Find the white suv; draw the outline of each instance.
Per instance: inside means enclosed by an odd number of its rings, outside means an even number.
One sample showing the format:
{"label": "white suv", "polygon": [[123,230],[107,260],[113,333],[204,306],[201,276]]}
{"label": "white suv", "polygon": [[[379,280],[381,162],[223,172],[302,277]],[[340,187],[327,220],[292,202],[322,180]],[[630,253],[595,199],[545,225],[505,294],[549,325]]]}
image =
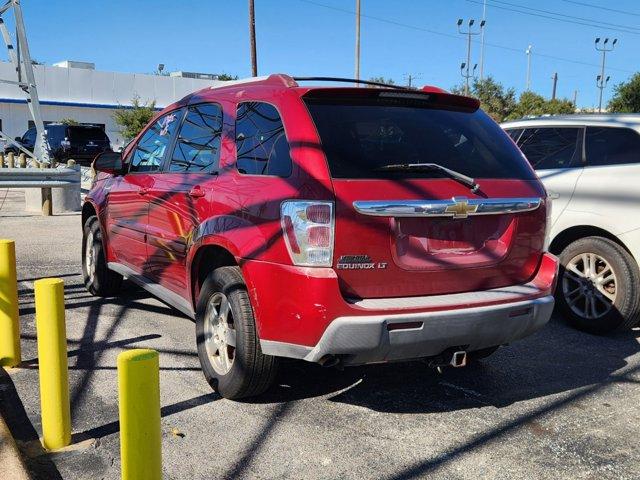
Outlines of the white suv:
{"label": "white suv", "polygon": [[560,257],[561,272],[556,293],[556,303],[564,312],[569,322],[577,328],[593,333],[602,333],[634,326],[640,321],[640,275],[638,265],[640,257],[640,115],[608,115],[576,115],[544,117],[507,122],[502,125],[520,148],[543,182],[553,203],[549,250]]}

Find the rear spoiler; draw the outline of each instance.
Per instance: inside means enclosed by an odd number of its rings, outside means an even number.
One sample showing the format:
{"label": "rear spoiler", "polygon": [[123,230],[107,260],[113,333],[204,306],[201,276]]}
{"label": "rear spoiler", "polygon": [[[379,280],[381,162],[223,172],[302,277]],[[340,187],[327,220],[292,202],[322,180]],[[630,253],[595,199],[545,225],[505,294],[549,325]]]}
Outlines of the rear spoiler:
{"label": "rear spoiler", "polygon": [[474,98],[448,93],[442,90],[427,86],[424,90],[404,90],[385,88],[312,88],[303,94],[303,99],[310,103],[366,104],[371,103],[400,106],[407,106],[457,110],[474,112],[480,108],[480,102]]}

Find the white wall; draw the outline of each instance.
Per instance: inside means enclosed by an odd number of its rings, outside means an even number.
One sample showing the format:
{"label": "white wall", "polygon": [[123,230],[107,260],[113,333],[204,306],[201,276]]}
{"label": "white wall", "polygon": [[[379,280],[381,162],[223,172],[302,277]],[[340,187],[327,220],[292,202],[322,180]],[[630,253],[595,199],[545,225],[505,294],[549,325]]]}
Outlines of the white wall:
{"label": "white wall", "polygon": [[[129,106],[133,97],[137,95],[144,101],[155,101],[157,107],[164,107],[192,92],[221,82],[198,79],[141,74],[108,72],[75,68],[69,68],[38,65],[34,67],[43,118],[46,121],[58,121],[64,118],[72,118],[82,123],[100,123],[106,125],[106,132],[115,148],[122,145],[123,141],[112,118],[113,112],[120,106]],[[2,122],[2,131],[11,138],[23,135],[31,118],[26,103],[14,103],[10,101],[27,99],[23,91],[13,85],[0,83],[0,118]],[[0,62],[0,79],[17,81],[13,64],[6,62]],[[47,102],[61,102],[74,105],[47,105]]]}

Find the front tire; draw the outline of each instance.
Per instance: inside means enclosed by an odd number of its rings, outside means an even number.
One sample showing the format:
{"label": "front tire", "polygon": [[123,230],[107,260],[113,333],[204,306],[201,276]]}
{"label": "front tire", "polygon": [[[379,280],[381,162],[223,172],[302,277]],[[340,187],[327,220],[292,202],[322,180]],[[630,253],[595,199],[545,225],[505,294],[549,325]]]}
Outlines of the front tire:
{"label": "front tire", "polygon": [[569,323],[576,328],[594,334],[604,334],[617,330],[625,330],[637,324],[640,317],[640,296],[638,292],[640,277],[637,264],[631,255],[622,247],[609,239],[598,237],[587,237],[572,242],[559,254],[560,270],[558,286],[556,292],[556,301]]}
{"label": "front tire", "polygon": [[210,386],[222,396],[228,399],[237,399],[259,395],[267,390],[273,382],[277,368],[276,358],[262,354],[256,330],[254,317],[246,286],[238,267],[220,267],[212,272],[205,281],[199,296],[196,311],[196,336],[198,355],[204,375]]}
{"label": "front tire", "polygon": [[83,229],[82,254],[82,264],[83,278],[86,289],[93,295],[98,296],[111,296],[117,293],[120,289],[123,279],[121,275],[108,269],[103,244],[102,234],[97,216],[91,216],[85,223]]}

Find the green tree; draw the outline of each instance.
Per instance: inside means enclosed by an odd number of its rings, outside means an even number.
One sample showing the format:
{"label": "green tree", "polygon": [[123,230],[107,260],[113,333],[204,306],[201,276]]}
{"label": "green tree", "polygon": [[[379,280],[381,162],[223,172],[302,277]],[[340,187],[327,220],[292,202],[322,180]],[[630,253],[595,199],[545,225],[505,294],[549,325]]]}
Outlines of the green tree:
{"label": "green tree", "polygon": [[142,103],[139,96],[134,96],[131,103],[131,108],[126,108],[122,107],[116,110],[113,116],[115,123],[121,127],[120,132],[126,141],[133,139],[139,133],[155,114],[155,101]]}
{"label": "green tree", "polygon": [[607,106],[608,111],[614,113],[640,113],[640,72],[633,75],[628,81],[617,84],[614,88],[614,94]]}
{"label": "green tree", "polygon": [[229,81],[238,80],[238,76],[236,75],[234,76],[224,73],[216,75],[217,79],[217,80],[224,81]]}
{"label": "green tree", "polygon": [[380,77],[373,77],[369,78],[369,81],[374,82],[383,83],[389,85],[395,85],[395,83],[393,79],[389,78],[385,78],[382,76],[378,76]]}
{"label": "green tree", "polygon": [[76,120],[72,118],[68,117],[61,119],[60,122],[61,123],[65,125],[75,126],[76,125],[80,125],[80,123]]}
{"label": "green tree", "polygon": [[[516,105],[515,89],[511,88],[505,89],[503,85],[495,80],[490,75],[482,80],[478,79],[474,79],[470,89],[470,95],[478,99],[481,103],[481,108],[497,122],[503,121],[514,109]],[[453,93],[460,94],[464,94],[464,88],[461,86],[457,86],[452,89]]]}
{"label": "green tree", "polygon": [[570,114],[575,112],[575,107],[572,101],[565,99],[548,100],[536,93],[530,91],[526,91],[521,94],[518,102],[514,110],[506,118],[510,120],[531,116],[565,114]]}

